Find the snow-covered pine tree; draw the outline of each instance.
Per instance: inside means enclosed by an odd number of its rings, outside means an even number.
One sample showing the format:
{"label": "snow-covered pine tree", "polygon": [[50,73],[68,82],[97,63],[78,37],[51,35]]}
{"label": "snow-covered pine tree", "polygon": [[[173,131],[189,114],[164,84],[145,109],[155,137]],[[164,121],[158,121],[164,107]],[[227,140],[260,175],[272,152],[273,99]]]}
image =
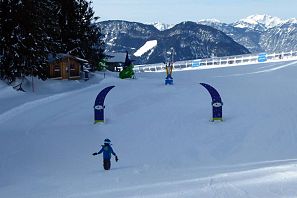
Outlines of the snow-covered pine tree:
{"label": "snow-covered pine tree", "polygon": [[20,19],[20,11],[22,8],[22,3],[17,0],[13,0],[9,1],[5,0],[0,2],[0,49],[0,73],[1,79],[6,79],[10,82],[14,81],[20,68],[19,68],[23,61],[22,58],[20,49],[22,40]]}
{"label": "snow-covered pine tree", "polygon": [[101,30],[97,24],[96,25],[96,21],[99,18],[94,16],[94,12],[92,9],[91,4],[92,3],[85,0],[77,0],[76,15],[77,20],[78,18],[78,23],[80,26],[78,33],[81,41],[80,47],[86,59],[90,62],[94,69],[98,68],[98,64],[106,58],[104,54],[104,50],[103,34],[101,34]]}
{"label": "snow-covered pine tree", "polygon": [[95,25],[97,17],[94,17],[94,13],[91,6],[91,2],[84,0],[45,0],[41,1],[37,0],[0,0],[0,7],[0,75],[1,79],[5,79],[12,83],[18,77],[30,75],[37,76],[43,80],[47,78],[47,60],[49,53],[57,54],[58,53],[69,53],[87,59],[95,67],[104,57],[104,45],[100,29]]}
{"label": "snow-covered pine tree", "polygon": [[49,44],[48,40],[48,36],[46,31],[44,23],[44,19],[46,11],[45,2],[47,1],[29,0],[25,0],[23,9],[22,14],[24,15],[22,19],[23,19],[21,23],[24,24],[25,36],[24,44],[23,53],[22,53],[25,58],[25,69],[23,73],[26,76],[30,75],[37,76],[44,80],[47,78],[48,66],[47,62],[48,58],[48,54],[49,52],[47,48],[48,44]]}
{"label": "snow-covered pine tree", "polygon": [[89,61],[94,68],[104,57],[104,49],[103,36],[100,30],[96,24],[97,17],[94,16],[94,12],[91,6],[91,2],[84,0],[57,0],[60,7],[60,11],[57,16],[59,17],[59,26],[61,33],[61,43],[62,48],[60,53],[69,53],[85,59]]}
{"label": "snow-covered pine tree", "polygon": [[47,55],[45,39],[44,30],[40,28],[39,13],[42,12],[34,0],[21,1],[19,0],[4,0],[0,2],[1,15],[0,19],[1,23],[1,63],[1,78],[13,82],[17,77],[21,77],[29,75],[37,76],[42,79],[46,79],[47,69]]}
{"label": "snow-covered pine tree", "polygon": [[40,12],[36,14],[38,18],[38,22],[41,35],[42,33],[43,42],[46,43],[46,49],[47,53],[51,53],[56,52],[54,53],[61,51],[61,37],[60,33],[59,20],[57,16],[60,11],[60,7],[59,6],[56,2],[56,0],[43,0],[41,1],[35,0],[36,5],[39,11]]}

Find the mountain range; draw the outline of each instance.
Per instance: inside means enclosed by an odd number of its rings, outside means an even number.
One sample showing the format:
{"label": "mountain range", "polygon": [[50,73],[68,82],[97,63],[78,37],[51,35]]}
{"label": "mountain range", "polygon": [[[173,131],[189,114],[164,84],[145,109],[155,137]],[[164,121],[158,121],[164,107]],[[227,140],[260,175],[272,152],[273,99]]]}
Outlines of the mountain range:
{"label": "mountain range", "polygon": [[165,62],[166,56],[166,52],[173,48],[175,52],[174,56],[174,60],[184,60],[206,58],[214,56],[226,56],[251,53],[268,52],[277,52],[295,50],[297,49],[297,19],[283,20],[279,18],[266,15],[253,15],[230,24],[224,23],[214,19],[201,20],[196,22],[183,22],[175,25],[158,23],[148,24],[118,20],[105,21],[98,23],[104,35],[104,40],[106,44],[106,51],[110,52],[127,51],[129,52],[136,64],[144,64]]}
{"label": "mountain range", "polygon": [[269,53],[286,51],[297,50],[297,19],[294,18],[286,20],[281,19],[277,17],[273,17],[268,15],[251,15],[251,16],[229,24],[221,22],[217,20],[201,20],[196,23],[207,25],[215,28],[224,32],[233,39],[240,44],[246,47],[250,52],[254,53],[265,52],[269,52]]}

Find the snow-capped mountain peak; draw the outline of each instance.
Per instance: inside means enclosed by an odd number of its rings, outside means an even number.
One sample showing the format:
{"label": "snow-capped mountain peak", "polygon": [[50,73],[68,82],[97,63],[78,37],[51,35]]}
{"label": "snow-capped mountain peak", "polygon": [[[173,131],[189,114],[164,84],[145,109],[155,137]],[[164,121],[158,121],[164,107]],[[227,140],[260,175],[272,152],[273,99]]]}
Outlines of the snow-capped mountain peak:
{"label": "snow-capped mountain peak", "polygon": [[297,18],[293,18],[286,20],[285,23],[288,23],[297,24]]}
{"label": "snow-capped mountain peak", "polygon": [[197,22],[201,24],[202,23],[220,23],[222,22],[216,19],[212,18],[213,19],[202,19]]}
{"label": "snow-capped mountain peak", "polygon": [[174,25],[175,24],[167,24],[159,22],[157,22],[149,24],[152,25],[159,30],[162,31],[172,28]]}
{"label": "snow-capped mountain peak", "polygon": [[265,29],[273,28],[274,27],[278,25],[283,23],[286,20],[281,19],[277,17],[273,17],[269,15],[263,14],[261,15],[252,15],[240,20],[237,22],[236,23],[235,27],[243,28],[247,28],[251,27],[253,28],[256,26],[261,26]]}

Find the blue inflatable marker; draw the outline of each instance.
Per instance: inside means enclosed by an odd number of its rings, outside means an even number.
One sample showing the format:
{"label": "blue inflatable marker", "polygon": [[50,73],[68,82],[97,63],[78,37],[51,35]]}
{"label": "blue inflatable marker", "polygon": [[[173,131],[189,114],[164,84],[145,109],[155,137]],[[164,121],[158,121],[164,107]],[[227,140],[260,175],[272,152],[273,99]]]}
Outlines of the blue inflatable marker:
{"label": "blue inflatable marker", "polygon": [[223,103],[219,94],[217,90],[211,86],[207,84],[203,83],[200,83],[201,85],[207,89],[211,96],[212,100],[212,106],[213,116],[212,121],[217,121],[215,120],[223,121],[222,116],[222,109]]}
{"label": "blue inflatable marker", "polygon": [[97,95],[94,106],[94,114],[95,124],[99,122],[104,122],[104,110],[105,108],[104,103],[106,96],[111,89],[115,87],[116,86],[110,86],[105,88]]}

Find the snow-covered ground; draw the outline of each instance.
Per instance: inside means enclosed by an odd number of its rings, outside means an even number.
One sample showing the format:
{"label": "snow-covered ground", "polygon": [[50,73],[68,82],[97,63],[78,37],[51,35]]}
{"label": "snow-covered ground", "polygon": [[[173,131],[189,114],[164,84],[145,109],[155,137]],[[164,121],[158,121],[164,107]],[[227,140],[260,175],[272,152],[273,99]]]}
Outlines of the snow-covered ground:
{"label": "snow-covered ground", "polygon": [[134,53],[134,56],[139,57],[141,56],[148,51],[156,47],[157,45],[157,40],[151,40],[149,41],[148,41],[140,48]]}
{"label": "snow-covered ground", "polygon": [[[30,92],[30,82],[26,84],[27,93],[16,92],[0,82],[0,197],[20,198],[67,197],[87,198],[142,197],[168,197],[239,198],[262,197],[277,198],[297,197],[297,108],[295,101],[297,94],[297,62],[268,63],[224,68],[177,72],[173,72],[174,86],[164,86],[165,73],[138,73],[137,79],[121,80],[109,72],[104,79],[102,74],[98,73],[89,81],[52,81],[42,82],[35,80],[35,93]],[[210,122],[211,115],[210,96],[200,82],[212,84],[220,93],[223,101],[223,122]],[[106,123],[93,125],[93,107],[96,96],[103,88],[112,85],[116,85],[106,97]],[[104,171],[102,165],[102,156],[92,156],[99,148],[105,138],[110,138],[119,157],[119,162],[112,161],[112,170]]]}

